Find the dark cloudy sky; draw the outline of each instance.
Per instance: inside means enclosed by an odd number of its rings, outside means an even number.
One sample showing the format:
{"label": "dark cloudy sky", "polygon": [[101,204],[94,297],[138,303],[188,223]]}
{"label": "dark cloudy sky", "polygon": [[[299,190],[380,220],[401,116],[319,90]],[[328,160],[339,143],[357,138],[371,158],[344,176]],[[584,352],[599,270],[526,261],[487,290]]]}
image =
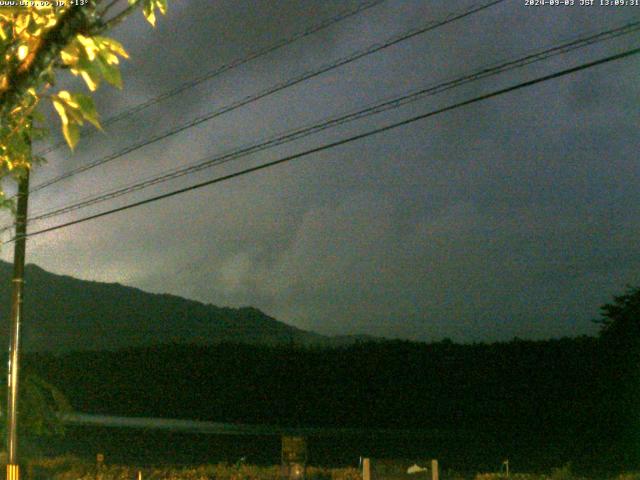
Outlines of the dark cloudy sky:
{"label": "dark cloudy sky", "polygon": [[[167,292],[218,305],[255,306],[289,324],[327,334],[358,333],[425,340],[451,339],[463,341],[554,337],[594,333],[599,305],[639,280],[640,262],[639,57],[632,57],[463,108],[296,161],[156,203],[30,239],[28,260],[56,273],[135,286],[153,292]],[[354,62],[34,194],[30,211],[35,213],[288,131],[539,49],[640,18],[640,7],[526,6],[524,0],[511,0]],[[138,14],[112,34],[126,45],[131,57],[122,68],[126,88],[121,92],[106,86],[95,96],[104,118],[357,5],[357,1],[301,0],[171,0],[169,12],[153,31]],[[34,173],[34,184],[373,44],[473,5],[467,1],[388,0],[378,6],[205,83],[85,140],[72,156],[66,148],[48,155],[49,163]],[[634,33],[416,102],[407,106],[85,210],[35,224],[29,228],[49,226],[277,158],[531,78],[640,45],[640,35]],[[11,259],[11,248],[4,247],[2,256]]]}

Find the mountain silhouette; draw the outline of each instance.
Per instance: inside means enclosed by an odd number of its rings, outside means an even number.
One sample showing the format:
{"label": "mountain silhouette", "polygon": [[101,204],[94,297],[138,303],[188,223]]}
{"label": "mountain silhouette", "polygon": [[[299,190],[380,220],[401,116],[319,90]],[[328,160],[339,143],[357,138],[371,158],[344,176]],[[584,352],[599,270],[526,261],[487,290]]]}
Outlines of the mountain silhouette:
{"label": "mountain silhouette", "polygon": [[[50,273],[33,264],[27,264],[25,272],[24,314],[21,333],[21,345],[25,351],[60,352],[83,350],[105,350],[170,343],[211,344],[225,342],[274,345],[291,343],[298,344],[345,345],[368,337],[362,336],[329,337],[299,329],[281,322],[253,307],[231,308],[214,306],[168,294],[155,294],[119,284],[88,281]],[[0,261],[0,319],[0,339],[8,345],[12,264]]]}

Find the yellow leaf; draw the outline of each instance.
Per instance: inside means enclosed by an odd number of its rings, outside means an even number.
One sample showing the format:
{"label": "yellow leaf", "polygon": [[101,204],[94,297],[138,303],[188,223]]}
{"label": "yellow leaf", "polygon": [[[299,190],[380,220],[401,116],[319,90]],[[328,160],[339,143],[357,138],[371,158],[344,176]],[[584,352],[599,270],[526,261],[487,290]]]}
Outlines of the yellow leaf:
{"label": "yellow leaf", "polygon": [[61,58],[66,65],[74,66],[79,61],[80,55],[80,50],[77,42],[72,42],[64,48],[61,52]]}
{"label": "yellow leaf", "polygon": [[74,100],[69,92],[65,90],[59,92],[57,96],[65,102],[65,103],[73,108],[80,108],[80,105]]}
{"label": "yellow leaf", "polygon": [[76,38],[77,38],[78,42],[82,45],[86,53],[89,60],[92,61],[94,60],[99,49],[95,42],[91,37],[87,37],[79,33]]}
{"label": "yellow leaf", "polygon": [[24,60],[27,56],[29,52],[29,49],[27,45],[22,45],[18,48],[17,55],[17,56],[20,61]]}
{"label": "yellow leaf", "polygon": [[112,52],[125,58],[129,58],[127,53],[121,44],[117,41],[113,39],[105,37],[99,36],[95,36],[94,39],[98,45]]}
{"label": "yellow leaf", "polygon": [[63,126],[69,123],[65,107],[62,103],[55,99],[52,100],[55,109],[60,117],[62,122]]}
{"label": "yellow leaf", "polygon": [[52,27],[57,23],[58,19],[56,15],[54,14],[53,14],[48,17],[46,25],[43,27],[47,29]]}
{"label": "yellow leaf", "polygon": [[19,36],[20,35],[26,30],[30,22],[31,18],[29,15],[18,15],[16,19],[15,20],[16,32]]}
{"label": "yellow leaf", "polygon": [[115,54],[108,52],[102,52],[101,55],[106,62],[111,65],[115,65],[119,64],[119,60],[117,56]]}
{"label": "yellow leaf", "polygon": [[155,26],[155,21],[156,21],[155,17],[154,8],[154,1],[152,0],[146,0],[144,4],[143,5],[143,14],[149,23],[153,26]]}
{"label": "yellow leaf", "polygon": [[[62,102],[59,98],[64,94],[64,97],[70,97],[70,93],[66,92],[60,92],[52,101],[55,109],[61,118],[63,134],[68,144],[73,151],[79,139],[79,128],[77,123],[77,119],[72,121],[67,114],[73,114],[74,118],[78,115],[72,110],[66,110],[69,105],[66,99],[62,99]],[[78,105],[76,101],[71,100],[73,104]],[[66,106],[63,102],[67,103]]]}
{"label": "yellow leaf", "polygon": [[98,85],[86,71],[81,71],[80,73],[85,82],[90,90],[90,91],[94,91],[96,90]]}
{"label": "yellow leaf", "polygon": [[79,140],[79,129],[77,125],[72,123],[63,125],[63,134],[69,146],[73,150],[77,144]]}
{"label": "yellow leaf", "polygon": [[164,15],[166,14],[167,8],[167,1],[165,0],[156,0],[156,5],[160,12]]}
{"label": "yellow leaf", "polygon": [[67,65],[71,65],[77,62],[78,58],[77,54],[73,54],[69,51],[65,49],[60,52],[62,61]]}

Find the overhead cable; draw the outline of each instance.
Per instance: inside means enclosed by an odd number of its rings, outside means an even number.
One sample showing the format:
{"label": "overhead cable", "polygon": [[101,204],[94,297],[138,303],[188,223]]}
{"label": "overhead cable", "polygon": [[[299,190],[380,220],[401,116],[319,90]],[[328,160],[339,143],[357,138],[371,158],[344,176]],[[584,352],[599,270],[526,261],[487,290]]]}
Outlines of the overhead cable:
{"label": "overhead cable", "polygon": [[31,189],[30,193],[36,192],[73,176],[112,161],[139,149],[167,138],[244,106],[262,99],[280,91],[298,84],[327,72],[345,65],[414,37],[474,14],[505,1],[506,0],[493,0],[478,6],[473,6],[460,13],[451,14],[441,20],[429,22],[420,27],[414,28],[392,37],[381,44],[377,43],[340,59],[272,86],[255,94],[246,97],[214,111],[194,118],[187,122],[170,130],[145,139],[144,140],[103,157],[85,164],[35,186]]}
{"label": "overhead cable", "polygon": [[[352,113],[334,117],[306,127],[295,129],[255,144],[247,146],[222,154],[200,160],[190,165],[169,170],[138,181],[132,184],[78,200],[73,203],[30,216],[29,223],[57,216],[106,201],[174,179],[234,160],[317,133],[321,131],[400,107],[409,103],[476,81],[537,62],[612,38],[640,30],[640,21],[635,21],[621,26],[585,36],[542,50],[530,53],[522,57],[504,61],[479,69],[472,73],[414,91],[392,99],[383,101]],[[8,227],[0,231],[6,231]]]}
{"label": "overhead cable", "polygon": [[[324,151],[378,134],[392,130],[431,117],[508,93],[600,65],[632,56],[640,53],[640,48],[636,48],[576,66],[501,89],[425,113],[359,134],[294,154],[269,162],[242,170],[149,198],[78,219],[42,229],[26,234],[28,238],[82,223],[116,213],[121,212],[215,184],[268,168],[310,155]],[[15,237],[2,243],[5,244],[16,241]]]}
{"label": "overhead cable", "polygon": [[[293,43],[330,27],[344,20],[385,2],[387,0],[374,0],[364,2],[351,9],[344,10],[336,15],[320,22],[264,48],[255,50],[240,58],[235,59],[211,70],[200,76],[182,83],[174,88],[114,115],[101,122],[103,129],[119,121],[130,117],[152,106],[195,87],[228,71],[239,67],[258,58],[274,52]],[[45,155],[67,144],[63,140],[45,149],[36,153],[41,156]],[[82,137],[87,138],[95,134],[98,130],[92,129],[82,133]]]}

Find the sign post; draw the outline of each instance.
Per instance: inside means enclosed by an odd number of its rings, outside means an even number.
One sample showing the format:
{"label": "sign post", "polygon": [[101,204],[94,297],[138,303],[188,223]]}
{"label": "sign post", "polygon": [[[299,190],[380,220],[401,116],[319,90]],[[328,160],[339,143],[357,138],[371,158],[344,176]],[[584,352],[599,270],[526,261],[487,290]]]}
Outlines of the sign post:
{"label": "sign post", "polygon": [[305,476],[307,457],[307,445],[306,438],[301,436],[282,436],[282,451],[281,476],[283,480],[304,480]]}

